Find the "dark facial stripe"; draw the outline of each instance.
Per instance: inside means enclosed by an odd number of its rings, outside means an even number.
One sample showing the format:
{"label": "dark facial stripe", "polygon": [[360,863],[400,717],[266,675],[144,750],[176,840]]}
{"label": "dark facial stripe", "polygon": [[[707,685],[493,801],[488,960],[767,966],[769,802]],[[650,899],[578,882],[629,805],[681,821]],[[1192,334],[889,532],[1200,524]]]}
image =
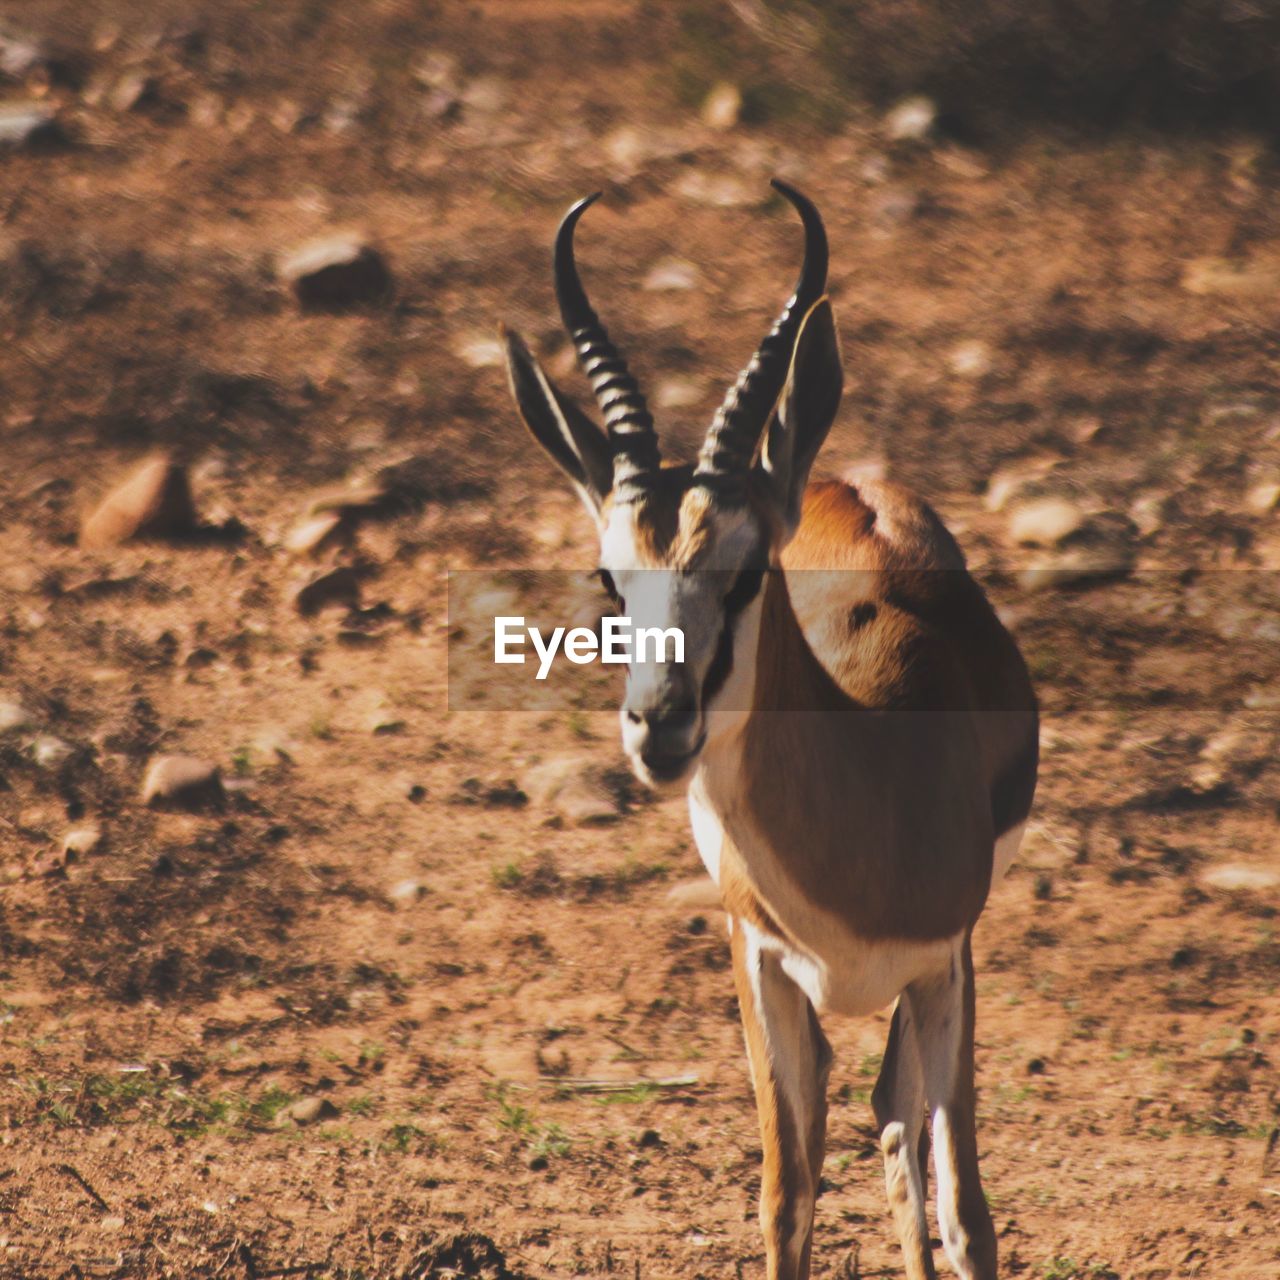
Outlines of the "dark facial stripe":
{"label": "dark facial stripe", "polygon": [[725,618],[715,653],[703,683],[702,704],[704,709],[723,687],[733,669],[733,629],[737,618],[750,604],[758,594],[763,584],[766,570],[762,568],[748,568],[739,573],[724,602]]}

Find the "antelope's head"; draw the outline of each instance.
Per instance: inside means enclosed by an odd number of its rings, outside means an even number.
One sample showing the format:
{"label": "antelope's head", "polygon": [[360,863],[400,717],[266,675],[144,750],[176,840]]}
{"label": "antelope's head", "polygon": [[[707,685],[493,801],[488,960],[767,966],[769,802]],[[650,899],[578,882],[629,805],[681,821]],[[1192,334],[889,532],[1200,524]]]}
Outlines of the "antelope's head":
{"label": "antelope's head", "polygon": [[562,317],[603,416],[604,431],[554,385],[516,333],[504,335],[513,396],[530,431],[571,482],[596,522],[600,539],[599,576],[616,609],[638,627],[679,628],[684,634],[684,660],[631,662],[620,716],[623,746],[638,777],[651,785],[677,782],[690,771],[704,746],[739,725],[749,712],[760,624],[762,583],[799,521],[802,496],[812,462],[834,419],[843,386],[837,337],[826,287],[828,248],[822,221],[811,201],[778,180],[774,185],[799,212],[805,231],[804,263],[793,295],[715,415],[695,463],[663,465],[653,419],[636,382],[589,302],[575,266],[573,243],[577,222],[598,195],[574,204],[559,227],[554,252],[555,287]]}

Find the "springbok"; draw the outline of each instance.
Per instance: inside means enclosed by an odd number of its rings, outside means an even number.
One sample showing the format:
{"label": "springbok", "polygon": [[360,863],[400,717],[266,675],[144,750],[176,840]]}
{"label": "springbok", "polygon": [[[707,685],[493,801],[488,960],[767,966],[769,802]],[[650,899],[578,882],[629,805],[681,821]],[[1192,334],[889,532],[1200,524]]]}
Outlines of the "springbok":
{"label": "springbok", "polygon": [[574,229],[595,195],[572,206],[556,234],[554,265],[558,307],[603,414],[605,433],[555,387],[517,334],[504,334],[511,388],[526,425],[576,488],[598,524],[600,577],[616,608],[685,631],[685,661],[630,666],[620,716],[623,747],[638,777],[656,787],[686,783],[695,842],[725,908],[764,1152],[760,1210],[770,1280],[808,1277],[816,1195],[823,1163],[830,1050],[816,1015],[826,1010],[863,1016],[896,1001],[874,1102],[891,1208],[910,1280],[935,1276],[924,1200],[931,1119],[941,1237],[951,1265],[966,1280],[996,1276],[997,1244],[980,1181],[975,1129],[973,929],[993,884],[1015,855],[1034,793],[1038,755],[1037,707],[1024,664],[938,516],[921,500],[888,481],[808,482],[809,470],[838,410],[843,380],[836,329],[826,289],[828,246],[820,213],[799,191],[773,182],[803,219],[806,251],[795,294],[718,410],[695,464],[664,466],[646,401],[588,301],[574,262]]}

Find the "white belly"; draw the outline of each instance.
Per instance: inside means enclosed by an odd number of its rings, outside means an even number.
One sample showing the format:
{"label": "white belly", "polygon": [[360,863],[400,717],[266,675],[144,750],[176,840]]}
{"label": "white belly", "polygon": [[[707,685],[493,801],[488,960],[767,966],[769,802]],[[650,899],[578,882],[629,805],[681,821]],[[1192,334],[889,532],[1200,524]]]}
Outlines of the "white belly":
{"label": "white belly", "polygon": [[[856,1015],[870,1014],[889,1005],[911,981],[946,969],[954,954],[959,937],[920,942],[909,940],[866,940],[853,933],[839,918],[814,906],[795,890],[778,855],[731,814],[733,846],[771,915],[787,933],[787,939],[761,934],[760,945],[779,954],[784,971],[805,993],[816,1010]],[[700,856],[710,876],[719,885],[724,844],[728,837],[725,821],[708,796],[706,769],[698,771],[689,790],[691,825]]]}

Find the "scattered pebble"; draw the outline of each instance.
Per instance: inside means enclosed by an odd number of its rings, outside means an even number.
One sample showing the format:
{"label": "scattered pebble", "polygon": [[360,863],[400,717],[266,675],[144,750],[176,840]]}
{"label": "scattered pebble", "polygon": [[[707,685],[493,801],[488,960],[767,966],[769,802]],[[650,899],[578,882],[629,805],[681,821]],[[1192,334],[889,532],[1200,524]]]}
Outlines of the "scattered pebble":
{"label": "scattered pebble", "polygon": [[39,767],[47,769],[56,768],[72,755],[73,747],[53,734],[39,734],[32,742],[30,749],[32,758]]}
{"label": "scattered pebble", "polygon": [[163,452],[149,457],[134,470],[125,481],[109,493],[83,523],[80,536],[80,546],[91,549],[102,549],[136,538],[180,537],[195,530],[197,521],[186,468]]}
{"label": "scattered pebble", "polygon": [[685,172],[674,184],[675,193],[680,197],[696,204],[719,208],[743,208],[756,206],[763,203],[769,188],[750,184],[733,174],[711,174],[699,169],[692,169]]}
{"label": "scattered pebble", "polygon": [[705,394],[703,382],[693,377],[676,375],[662,379],[655,388],[654,403],[657,408],[664,410],[673,410],[693,407],[702,403]]}
{"label": "scattered pebble", "polygon": [[282,279],[289,284],[302,307],[309,310],[336,311],[362,304],[386,300],[391,288],[391,275],[384,258],[372,245],[356,235],[336,234],[313,240],[287,255],[280,263],[279,272]]}
{"label": "scattered pebble", "polygon": [[472,369],[499,368],[505,364],[505,347],[498,337],[485,333],[463,334],[455,344],[454,348],[457,355]]}
{"label": "scattered pebble", "polygon": [[22,33],[0,29],[0,75],[20,81],[45,63],[45,53],[35,38]]}
{"label": "scattered pebble", "polygon": [[962,342],[951,349],[946,358],[947,368],[958,377],[973,380],[979,380],[991,372],[994,365],[993,353],[988,343],[976,339]]}
{"label": "scattered pebble", "polygon": [[410,907],[427,894],[427,887],[415,879],[406,879],[398,882],[389,889],[388,896],[395,907],[402,909]]}
{"label": "scattered pebble", "polygon": [[1240,864],[1223,864],[1206,870],[1201,877],[1203,882],[1214,888],[1231,891],[1264,891],[1280,887],[1280,872],[1265,868],[1251,867]]}
{"label": "scattered pebble", "polygon": [[15,148],[56,142],[61,136],[55,113],[49,106],[38,102],[11,102],[0,104],[0,148],[7,147]]}
{"label": "scattered pebble", "polygon": [[1181,284],[1186,291],[1199,295],[1215,295],[1240,298],[1273,298],[1280,289],[1280,268],[1248,262],[1209,257],[1196,259],[1188,263],[1184,269]]}
{"label": "scattered pebble", "polygon": [[544,762],[530,769],[521,780],[523,789],[535,803],[555,817],[574,826],[599,825],[616,821],[624,811],[616,785],[612,784],[608,772],[597,764],[571,758],[560,758]]}
{"label": "scattered pebble", "polygon": [[1160,493],[1150,493],[1139,496],[1131,505],[1128,513],[1135,526],[1140,537],[1147,538],[1159,531],[1163,526],[1169,501],[1167,495]]}
{"label": "scattered pebble", "polygon": [[303,617],[311,617],[328,607],[357,608],[360,602],[360,575],[351,567],[341,566],[311,579],[298,590],[294,599],[296,609]]}
{"label": "scattered pebble", "polygon": [[143,782],[141,796],[143,803],[153,807],[168,805],[189,809],[195,809],[209,806],[220,807],[226,797],[220,770],[216,764],[193,756],[172,755],[155,757],[149,765]]}
{"label": "scattered pebble", "polygon": [[323,1119],[336,1117],[340,1114],[339,1109],[328,1099],[312,1096],[308,1096],[296,1100],[285,1109],[285,1115],[299,1126],[306,1126]]}
{"label": "scattered pebble", "polygon": [[718,131],[727,131],[733,129],[739,122],[743,106],[742,93],[736,85],[726,82],[722,82],[713,87],[704,100],[701,110],[701,117],[704,124]]}
{"label": "scattered pebble", "polygon": [[1004,509],[1012,498],[1016,497],[1034,486],[1058,466],[1060,459],[1054,456],[1042,456],[1034,458],[1022,459],[997,469],[990,477],[984,499],[984,507],[991,512],[998,512]]}
{"label": "scattered pebble", "polygon": [[32,727],[35,722],[33,715],[17,700],[0,696],[0,735],[23,730]]}
{"label": "scattered pebble", "polygon": [[1083,526],[1086,515],[1076,504],[1059,497],[1049,497],[1029,502],[1013,510],[1009,518],[1010,537],[1017,543],[1024,545],[1057,546]]}
{"label": "scattered pebble", "polygon": [[694,264],[686,260],[677,258],[665,258],[654,264],[645,278],[642,287],[650,292],[687,291],[697,288],[701,279],[700,272]]}
{"label": "scattered pebble", "polygon": [[298,556],[315,556],[342,540],[345,533],[349,532],[349,527],[342,515],[336,512],[330,512],[325,514],[310,516],[294,527],[284,538],[283,545],[290,554]]}
{"label": "scattered pebble", "polygon": [[938,112],[936,104],[929,98],[923,95],[913,95],[899,102],[887,112],[883,120],[885,136],[894,141],[922,141],[932,133],[936,124]]}
{"label": "scattered pebble", "polygon": [[1249,489],[1246,495],[1246,505],[1252,510],[1260,514],[1267,514],[1274,510],[1280,502],[1280,483],[1268,481],[1256,484]]}
{"label": "scattered pebble", "polygon": [[86,856],[97,850],[102,841],[102,829],[96,824],[86,824],[71,829],[65,834],[61,843],[61,850],[65,858]]}
{"label": "scattered pebble", "polygon": [[667,903],[673,907],[684,910],[722,910],[722,903],[718,886],[708,877],[704,876],[672,885],[666,896]]}

